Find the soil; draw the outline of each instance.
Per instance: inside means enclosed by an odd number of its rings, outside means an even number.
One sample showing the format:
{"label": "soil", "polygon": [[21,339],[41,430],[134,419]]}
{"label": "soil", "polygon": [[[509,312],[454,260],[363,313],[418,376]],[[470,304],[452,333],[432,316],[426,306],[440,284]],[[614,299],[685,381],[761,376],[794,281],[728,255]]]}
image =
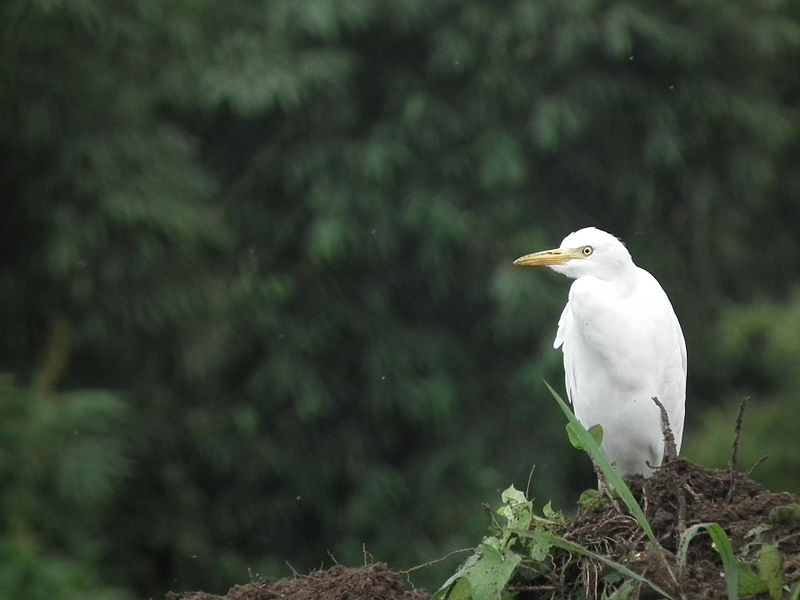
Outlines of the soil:
{"label": "soil", "polygon": [[401,579],[400,575],[394,572],[383,562],[358,568],[350,568],[337,565],[325,571],[320,571],[310,574],[252,584],[235,586],[224,597],[200,592],[179,594],[168,593],[165,600],[428,600],[430,595],[420,590],[409,590]]}
{"label": "soil", "polygon": [[[666,464],[651,478],[630,477],[626,481],[643,510],[665,553],[675,578],[670,577],[662,559],[652,548],[637,522],[625,512],[610,504],[603,508],[584,510],[566,524],[558,534],[651,579],[674,597],[689,600],[726,599],[727,591],[722,562],[708,535],[700,533],[689,543],[685,566],[682,570],[677,559],[679,541],[688,528],[699,523],[718,523],[728,535],[738,558],[755,565],[763,545],[775,544],[781,557],[785,583],[793,590],[800,580],[800,498],[791,494],[769,492],[744,474],[705,468],[678,457]],[[517,581],[520,600],[601,598],[610,571],[597,561],[562,553],[556,554],[552,572],[534,582]],[[643,586],[630,598],[659,598],[659,594]],[[766,593],[756,597],[770,598]]]}
{"label": "soil", "polygon": [[[718,522],[730,537],[735,553],[744,560],[756,564],[760,550],[766,544],[776,545],[783,562],[784,581],[790,590],[800,583],[800,498],[788,493],[770,493],[744,474],[736,473],[732,480],[730,471],[708,469],[679,458],[667,463],[651,478],[632,477],[627,482],[643,509],[671,564],[675,579],[669,577],[662,558],[655,553],[635,520],[610,502],[600,508],[582,510],[557,533],[562,536],[645,576],[676,597],[691,600],[724,599],[727,594],[721,559],[705,533],[698,534],[690,543],[685,568],[680,569],[677,562],[678,545],[684,532],[694,524]],[[403,577],[383,563],[356,568],[337,565],[326,571],[234,587],[223,597],[200,592],[167,595],[166,600],[426,600],[431,596],[420,590],[412,590]],[[553,569],[549,573],[525,580],[523,575],[515,576],[508,589],[520,600],[599,598],[614,588],[613,578],[601,562],[556,550],[553,555]],[[658,598],[659,594],[642,585],[629,598]],[[770,598],[766,593],[758,597]]]}

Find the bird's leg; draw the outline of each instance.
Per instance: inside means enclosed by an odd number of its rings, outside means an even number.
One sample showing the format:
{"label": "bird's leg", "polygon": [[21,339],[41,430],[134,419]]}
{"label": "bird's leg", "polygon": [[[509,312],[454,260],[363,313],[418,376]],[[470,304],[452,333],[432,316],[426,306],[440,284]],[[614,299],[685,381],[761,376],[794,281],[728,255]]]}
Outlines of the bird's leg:
{"label": "bird's leg", "polygon": [[607,484],[602,472],[596,463],[592,459],[592,464],[597,477],[598,487],[598,491],[602,494],[607,497],[618,513],[624,513],[624,509],[620,503],[619,499],[614,493],[613,489]]}

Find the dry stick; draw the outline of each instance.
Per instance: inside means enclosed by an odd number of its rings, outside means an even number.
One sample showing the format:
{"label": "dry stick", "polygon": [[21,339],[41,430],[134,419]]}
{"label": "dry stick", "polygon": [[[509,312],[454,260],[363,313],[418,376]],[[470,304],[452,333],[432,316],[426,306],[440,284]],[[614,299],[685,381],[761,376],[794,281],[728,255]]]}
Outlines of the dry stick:
{"label": "dry stick", "polygon": [[[653,402],[657,405],[660,411],[662,431],[664,436],[665,446],[663,460],[664,463],[668,462],[677,458],[677,449],[674,434],[671,428],[667,412],[663,405],[657,397],[652,397]],[[682,488],[678,486],[676,493],[678,508],[678,513],[677,528],[680,536],[682,536],[686,529],[686,498]]]}
{"label": "dry stick", "polygon": [[769,455],[765,455],[760,458],[746,473],[746,476],[750,477],[755,470],[763,463],[769,459]]}
{"label": "dry stick", "polygon": [[606,496],[617,512],[621,514],[627,514],[619,498],[614,494],[612,488],[607,484],[602,471],[593,459],[592,464],[595,471],[598,483],[598,492]]}
{"label": "dry stick", "polygon": [[540,591],[557,591],[560,589],[554,585],[546,585],[511,585],[507,587],[507,591],[511,593],[515,593],[527,591],[535,592]]}
{"label": "dry stick", "polygon": [[[374,562],[374,557],[367,552],[366,547],[366,543],[362,541],[362,551],[364,564],[365,568],[369,563]],[[368,560],[368,556],[371,560]]]}
{"label": "dry stick", "polygon": [[660,411],[662,431],[664,436],[665,446],[663,460],[663,462],[668,462],[673,459],[677,458],[677,449],[674,435],[669,422],[669,418],[666,409],[658,398],[655,396],[651,398],[656,405],[657,405]]}
{"label": "dry stick", "polygon": [[741,400],[739,407],[735,428],[735,434],[732,449],[731,457],[729,463],[729,487],[726,499],[727,504],[731,502],[735,493],[736,469],[738,465],[738,456],[739,442],[742,430],[744,413],[747,401],[750,397],[744,396]]}
{"label": "dry stick", "polygon": [[800,532],[797,532],[793,533],[778,539],[774,542],[777,545],[785,544],[786,542],[794,539],[800,537]]}
{"label": "dry stick", "polygon": [[301,573],[295,569],[295,568],[288,560],[286,561],[285,562],[286,566],[291,570],[293,577],[298,578],[308,578],[309,576]]}
{"label": "dry stick", "polygon": [[530,487],[535,468],[535,464],[533,464],[529,473],[529,477],[528,478],[526,487],[525,496],[526,498],[530,498]]}
{"label": "dry stick", "polygon": [[465,548],[452,551],[441,557],[413,567],[398,572],[399,574],[403,574],[407,576],[411,573],[421,569],[430,567],[440,563],[450,558],[455,555],[475,551],[475,548]]}

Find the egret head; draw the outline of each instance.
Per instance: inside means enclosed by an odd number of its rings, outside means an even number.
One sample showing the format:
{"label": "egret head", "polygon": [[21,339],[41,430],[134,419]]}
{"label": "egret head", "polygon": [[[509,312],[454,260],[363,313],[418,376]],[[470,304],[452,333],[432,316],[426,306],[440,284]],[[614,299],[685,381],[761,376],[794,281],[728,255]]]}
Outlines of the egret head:
{"label": "egret head", "polygon": [[593,227],[587,227],[574,232],[565,237],[559,248],[528,254],[515,260],[514,264],[520,266],[546,266],[568,277],[576,279],[583,276],[592,276],[606,280],[612,280],[621,276],[634,265],[630,255],[623,243],[611,234]]}

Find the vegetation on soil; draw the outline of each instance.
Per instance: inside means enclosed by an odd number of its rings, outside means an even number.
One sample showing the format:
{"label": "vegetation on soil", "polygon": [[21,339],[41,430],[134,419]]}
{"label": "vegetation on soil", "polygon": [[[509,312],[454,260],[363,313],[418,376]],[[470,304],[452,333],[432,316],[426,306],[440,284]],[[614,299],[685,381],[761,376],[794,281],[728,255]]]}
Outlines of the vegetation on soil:
{"label": "vegetation on soil", "polygon": [[[649,598],[681,600],[760,598],[767,600],[797,600],[800,596],[800,498],[787,493],[772,494],[733,468],[722,471],[704,468],[672,455],[649,480],[639,476],[620,479],[599,448],[602,432],[585,430],[552,387],[551,392],[568,418],[567,430],[575,446],[586,451],[602,473],[604,493],[584,494],[576,516],[567,518],[548,502],[538,509],[525,493],[511,486],[501,494],[501,504],[492,520],[490,531],[451,577],[431,596],[420,590],[410,590],[400,582],[401,573],[386,573],[386,565],[368,565],[354,570],[338,566],[328,571],[234,587],[224,598],[203,593],[169,594],[166,600],[291,600],[347,598],[353,600],[372,598],[430,600],[630,600]],[[373,597],[376,570],[381,574],[380,581],[391,589]],[[734,448],[738,447],[742,418],[737,421]]]}
{"label": "vegetation on soil", "polygon": [[[512,486],[502,494],[502,505],[497,512],[504,522],[495,522],[493,535],[486,537],[457,572],[433,596],[433,600],[501,600],[505,598],[562,599],[641,598],[652,597],[687,600],[716,597],[725,589],[729,600],[762,596],[775,600],[796,600],[800,595],[800,501],[788,494],[770,494],[732,469],[719,473],[670,456],[651,479],[629,478],[636,495],[609,463],[600,447],[602,433],[586,431],[554,389],[549,388],[568,420],[567,428],[574,445],[588,453],[599,472],[606,495],[585,502],[575,519],[567,519],[546,503],[538,516],[526,495]],[[707,522],[715,513],[708,510],[727,506],[738,521]],[[711,545],[697,549],[701,533],[710,537]],[[738,447],[742,418],[737,423],[734,449]],[[662,514],[658,528],[647,515]],[[709,549],[717,552],[718,560],[709,560]],[[725,527],[736,533],[735,544]],[[719,577],[719,561],[725,577]]]}

